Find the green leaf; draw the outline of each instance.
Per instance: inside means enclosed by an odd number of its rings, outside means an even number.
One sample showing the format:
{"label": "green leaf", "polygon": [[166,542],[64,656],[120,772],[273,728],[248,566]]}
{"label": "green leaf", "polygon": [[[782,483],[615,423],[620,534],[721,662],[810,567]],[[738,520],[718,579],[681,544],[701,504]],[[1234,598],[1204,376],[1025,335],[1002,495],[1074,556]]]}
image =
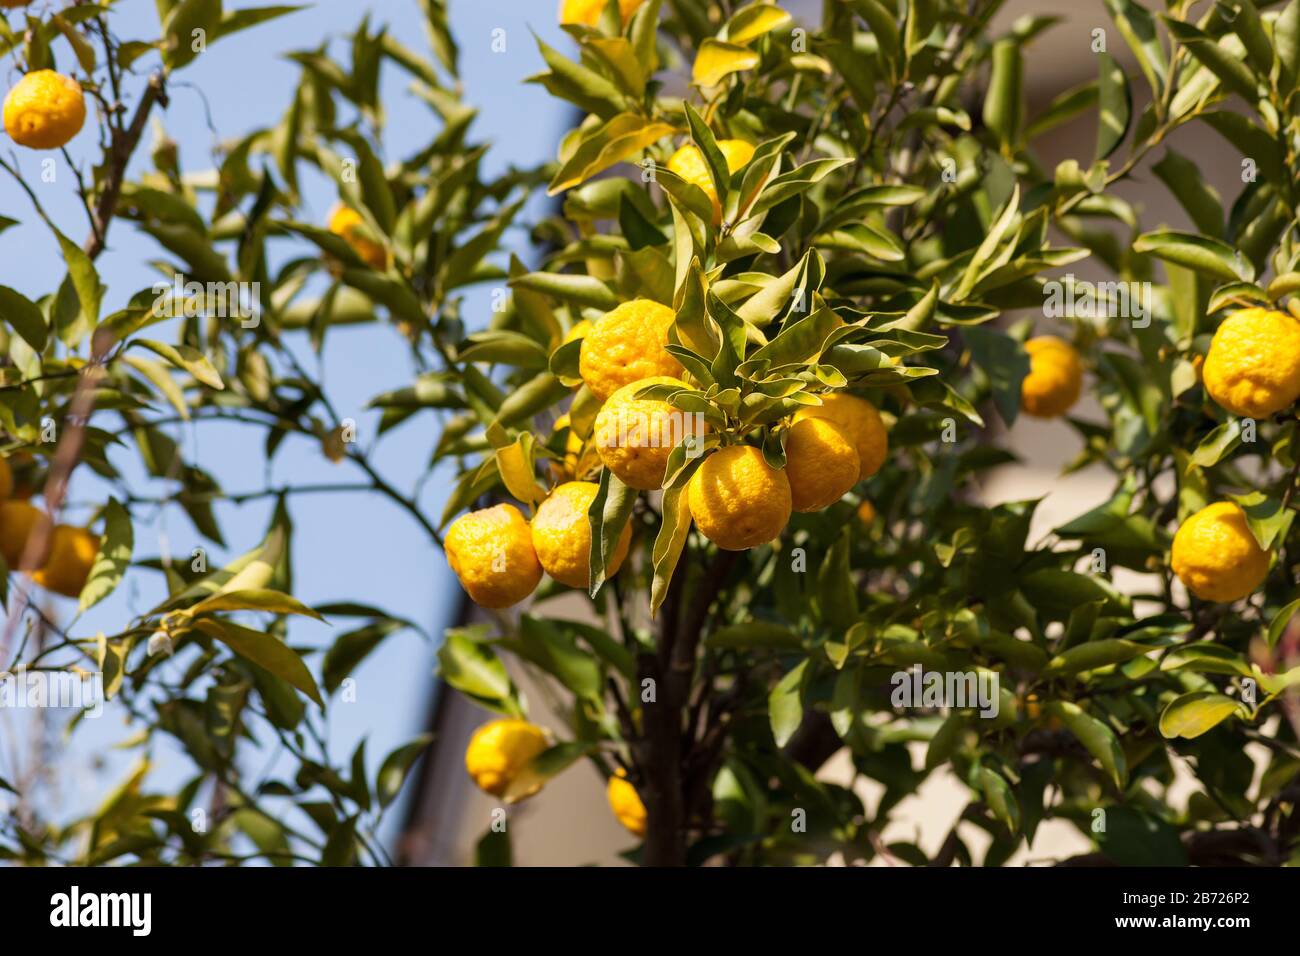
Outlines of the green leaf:
{"label": "green leaf", "polygon": [[790,740],[802,721],[803,716],[802,685],[808,660],[804,659],[781,679],[770,693],[768,705],[770,724],[777,746],[782,747]]}
{"label": "green leaf", "polygon": [[988,90],[984,101],[983,118],[985,126],[992,132],[1003,152],[1009,154],[1021,141],[1024,118],[1023,62],[1020,45],[1015,39],[1005,38],[994,43],[991,55],[992,66]]}
{"label": "green leaf", "polygon": [[963,337],[970,348],[973,360],[989,378],[993,392],[994,403],[1003,419],[1008,425],[1013,424],[1019,414],[1023,381],[1029,372],[1030,364],[1029,357],[1020,344],[1000,330],[990,330],[978,327],[968,327],[963,330]]}
{"label": "green leaf", "polygon": [[614,556],[618,541],[631,516],[638,492],[627,486],[608,469],[602,469],[598,493],[593,500],[588,512],[591,530],[590,573],[589,591],[592,597],[596,596],[606,579],[606,568]]}
{"label": "green leaf", "polygon": [[620,304],[618,296],[600,279],[590,276],[553,273],[532,273],[509,280],[510,287],[528,289],[574,305],[608,311]]}
{"label": "green leaf", "polygon": [[1275,21],[1273,34],[1276,53],[1280,65],[1279,90],[1284,96],[1295,88],[1300,72],[1300,0],[1292,0],[1289,4],[1282,10]]}
{"label": "green leaf", "polygon": [[1190,464],[1204,468],[1211,467],[1233,452],[1241,443],[1241,424],[1235,419],[1218,426],[1205,436],[1191,455]]}
{"label": "green leaf", "polygon": [[1189,215],[1198,230],[1207,236],[1218,237],[1223,233],[1224,215],[1220,199],[1214,189],[1205,183],[1198,168],[1193,162],[1167,147],[1164,157],[1157,163],[1153,164],[1152,169],[1170,190]]}
{"label": "green leaf", "polygon": [[704,643],[707,647],[745,649],[768,649],[796,651],[802,647],[800,636],[784,624],[759,620],[752,620],[744,623],[729,625],[714,631],[705,638]]}
{"label": "green leaf", "polygon": [[1103,723],[1085,712],[1075,704],[1067,701],[1054,701],[1047,704],[1046,711],[1060,720],[1107,772],[1121,791],[1127,787],[1128,773],[1124,754],[1113,732]]}
{"label": "green leaf", "polygon": [[164,343],[146,339],[132,340],[131,345],[139,345],[159,355],[176,367],[188,372],[197,380],[203,384],[218,390],[224,389],[224,383],[216,370],[206,356],[193,347],[185,345],[173,346]]}
{"label": "green leaf", "polygon": [[275,636],[245,628],[226,620],[202,619],[194,622],[195,628],[223,643],[239,656],[255,664],[301,691],[323,709],[324,704],[314,678],[300,656]]}
{"label": "green leaf", "polygon": [[1257,491],[1244,495],[1233,495],[1229,497],[1242,507],[1246,515],[1248,526],[1263,550],[1270,551],[1275,541],[1284,539],[1296,513],[1289,508],[1283,508],[1281,499]]}
{"label": "green leaf", "polygon": [[[662,518],[660,530],[653,545],[652,558],[654,573],[651,589],[650,606],[652,618],[667,596],[668,589],[686,543],[692,521],[686,495],[689,473],[684,480],[677,482],[663,492],[661,511]],[[691,473],[698,465],[698,458],[691,466]]]}
{"label": "green leaf", "polygon": [[718,85],[729,76],[737,72],[747,71],[758,65],[760,58],[759,54],[741,45],[730,43],[713,38],[707,38],[700,44],[692,69],[692,82],[699,87],[710,87]]}
{"label": "green leaf", "polygon": [[339,635],[326,653],[322,667],[322,681],[327,694],[333,694],[371,652],[388,636],[406,626],[404,622],[387,618]]}
{"label": "green leaf", "polygon": [[1224,242],[1201,235],[1171,230],[1162,230],[1143,234],[1134,241],[1133,248],[1135,252],[1152,254],[1156,257],[1226,281],[1253,281],[1255,269],[1244,255]]}
{"label": "green leaf", "polygon": [[1267,644],[1270,649],[1275,647],[1295,614],[1300,611],[1300,598],[1291,602],[1276,614],[1270,623],[1267,634]]}
{"label": "green leaf", "polygon": [[48,339],[49,327],[41,310],[21,294],[7,286],[0,286],[0,321],[11,327],[38,353],[43,351]]}
{"label": "green leaf", "polygon": [[1150,12],[1135,0],[1105,0],[1105,4],[1125,41],[1134,54],[1155,96],[1162,94],[1165,77],[1168,69],[1161,40]]}
{"label": "green leaf", "polygon": [[1129,128],[1132,110],[1132,101],[1126,74],[1117,61],[1109,53],[1098,54],[1100,72],[1099,89],[1099,108],[1097,141],[1094,156],[1095,160],[1102,160],[1112,154],[1122,143]]}
{"label": "green leaf", "polygon": [[251,610],[277,614],[297,614],[323,621],[321,615],[289,595],[270,589],[257,588],[225,591],[202,600],[189,609],[190,616],[228,611]]}
{"label": "green leaf", "polygon": [[1159,732],[1166,738],[1182,737],[1192,739],[1201,736],[1238,711],[1237,701],[1224,695],[1209,691],[1197,691],[1182,695],[1174,700],[1166,707],[1159,720]]}
{"label": "green leaf", "polygon": [[513,716],[521,715],[514,688],[504,666],[490,646],[480,641],[476,641],[458,631],[447,631],[444,642],[438,653],[440,676],[452,687],[490,709]]}
{"label": "green leaf", "polygon": [[[1219,78],[1225,88],[1236,92],[1252,104],[1256,101],[1258,81],[1249,67],[1240,57],[1226,48],[1222,40],[1218,41],[1190,24],[1162,15],[1164,21],[1171,34],[1199,61]],[[1233,43],[1239,42],[1233,37]]]}
{"label": "green leaf", "polygon": [[79,610],[83,612],[113,592],[121,580],[130,564],[133,550],[133,531],[130,513],[114,498],[110,498],[104,510],[105,530],[87,580],[80,595]]}
{"label": "green leaf", "polygon": [[1047,677],[1066,676],[1106,666],[1125,662],[1145,653],[1149,649],[1133,642],[1117,639],[1103,639],[1075,646],[1052,658],[1042,673]]}
{"label": "green leaf", "polygon": [[1019,831],[1020,819],[1019,805],[1006,779],[997,772],[986,767],[981,767],[979,771],[979,783],[985,801],[996,818],[1004,824],[1010,834],[1014,835]]}
{"label": "green leaf", "polygon": [[425,733],[387,755],[381,765],[376,778],[375,791],[382,807],[388,807],[397,796],[412,766],[434,740],[434,734]]}

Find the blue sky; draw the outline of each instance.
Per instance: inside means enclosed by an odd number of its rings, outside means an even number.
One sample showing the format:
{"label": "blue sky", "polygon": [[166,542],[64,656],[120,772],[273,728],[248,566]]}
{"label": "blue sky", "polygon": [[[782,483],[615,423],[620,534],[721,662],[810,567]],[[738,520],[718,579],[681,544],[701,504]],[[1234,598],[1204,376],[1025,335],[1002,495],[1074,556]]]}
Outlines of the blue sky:
{"label": "blue sky", "polygon": [[[278,121],[289,102],[299,71],[283,54],[336,40],[330,51],[346,62],[345,35],[368,13],[411,48],[428,51],[416,0],[320,0],[309,8],[215,44],[175,78],[164,122],[188,172],[208,168],[214,137],[208,119],[224,141]],[[456,587],[441,556],[409,517],[379,496],[353,494],[293,497],[295,594],[308,603],[356,599],[418,622],[437,637],[455,605]],[[453,29],[460,46],[466,100],[481,110],[471,138],[494,144],[485,166],[488,173],[552,157],[567,116],[539,87],[521,82],[542,67],[530,29],[554,46],[566,47],[551,0],[451,0]],[[421,416],[375,441],[376,416],[363,407],[374,394],[408,384],[414,373],[403,342],[390,330],[375,328],[333,331],[320,363],[305,345],[298,353],[309,369],[320,368],[334,406],[359,423],[359,439],[388,480],[406,492],[415,488],[436,439],[432,418]],[[330,707],[330,740],[336,759],[346,760],[361,737],[367,737],[371,777],[383,755],[421,730],[432,690],[436,647],[408,631],[394,636],[356,673],[358,702]],[[268,471],[262,452],[263,431],[242,426],[213,423],[173,430],[189,461],[213,473],[227,491],[247,491],[273,485],[363,480],[353,465],[329,463],[314,443],[289,439]],[[0,213],[24,223],[0,234],[0,282],[34,297],[55,289],[64,275],[56,244],[17,185],[5,175],[0,178]],[[257,544],[270,518],[270,501],[217,507],[230,550],[223,554],[201,539],[179,509],[136,524],[135,556],[187,557],[195,546],[208,547],[214,565]],[[106,749],[129,732],[111,710],[100,721],[84,723],[65,756],[62,789],[69,810],[96,804],[137,754]],[[154,241],[118,221],[98,266],[108,290],[106,314],[158,277],[146,262],[163,254]],[[405,73],[388,68],[383,93],[388,120],[385,160],[392,161],[427,143],[438,132],[435,114],[408,91]],[[164,596],[160,576],[136,570],[119,591],[77,623],[75,634],[115,633]],[[64,168],[55,183],[36,186],[44,205],[68,236],[83,237],[87,223]],[[154,39],[158,31],[153,0],[120,0],[112,26],[121,39]],[[323,221],[336,198],[333,185],[318,178],[305,181],[303,220]],[[308,621],[293,625],[293,643],[323,648],[357,621],[342,620],[332,628]],[[190,768],[158,750],[150,788],[165,789]],[[102,502],[106,487],[82,468],[73,481],[70,502]],[[450,483],[443,474],[424,486],[420,506],[436,521]],[[471,325],[486,321],[489,293],[481,289],[466,302],[465,317]],[[97,152],[90,124],[70,150],[86,166]],[[9,725],[0,718],[0,775],[16,774],[4,736]],[[118,449],[113,460],[128,474],[140,474],[133,449]],[[23,151],[19,158],[28,181],[38,180],[40,154]],[[0,84],[6,88],[18,78],[11,61],[0,66]],[[267,5],[270,0],[226,0],[227,10]],[[505,30],[506,52],[492,53],[493,30]],[[524,232],[517,229],[510,241],[528,261]],[[71,601],[54,605],[65,620],[75,610]],[[36,0],[36,12],[62,5]],[[55,54],[67,61],[67,46],[59,42]],[[9,157],[12,145],[5,137],[0,149]]]}

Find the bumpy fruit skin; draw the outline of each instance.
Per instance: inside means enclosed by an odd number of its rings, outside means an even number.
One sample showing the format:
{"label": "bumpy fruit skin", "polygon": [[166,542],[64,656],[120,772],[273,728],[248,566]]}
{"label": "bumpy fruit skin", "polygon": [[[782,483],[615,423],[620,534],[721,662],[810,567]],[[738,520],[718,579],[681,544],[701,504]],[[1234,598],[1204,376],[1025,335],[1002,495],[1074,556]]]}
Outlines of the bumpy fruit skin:
{"label": "bumpy fruit skin", "polygon": [[464,588],[474,602],[485,608],[500,609],[516,604],[531,594],[540,581],[542,570],[533,546],[530,527],[518,509],[508,504],[500,504],[460,516],[448,529],[445,540],[448,562]]}
{"label": "bumpy fruit skin", "polygon": [[1217,404],[1233,414],[1254,418],[1268,417],[1292,405],[1300,396],[1300,321],[1286,313],[1260,308],[1248,308],[1233,313],[1220,325],[1213,338],[1202,369],[1202,378],[1207,391]]}
{"label": "bumpy fruit skin", "polygon": [[583,337],[580,352],[579,371],[584,382],[598,399],[605,401],[619,388],[643,379],[658,376],[680,377],[684,371],[681,365],[666,349],[669,329],[675,319],[674,310],[648,299],[636,299],[616,307],[597,321]]}
{"label": "bumpy fruit skin", "polygon": [[693,415],[676,408],[665,401],[634,398],[638,392],[652,385],[671,384],[686,388],[686,383],[672,376],[658,376],[634,382],[619,389],[605,402],[597,416],[594,427],[594,441],[601,460],[627,486],[640,490],[653,490],[662,487],[668,460],[675,446],[689,438],[701,438],[708,428]]}
{"label": "bumpy fruit skin", "polygon": [[49,555],[42,567],[32,573],[32,581],[45,589],[69,597],[77,597],[84,587],[99,549],[99,538],[85,529],[66,525],[56,525],[52,533]]}
{"label": "bumpy fruit skin", "polygon": [[477,728],[466,749],[465,760],[467,772],[478,787],[495,796],[506,797],[511,803],[539,792],[545,779],[528,771],[529,763],[549,746],[547,735],[541,728],[519,719],[499,719]]}
{"label": "bumpy fruit skin", "polygon": [[853,443],[858,453],[860,471],[859,480],[872,476],[881,468],[888,454],[888,434],[879,413],[873,404],[859,397],[843,393],[821,395],[823,405],[801,409],[795,416],[795,423],[810,418],[827,419],[843,428]]}
{"label": "bumpy fruit skin", "polygon": [[3,104],[3,120],[6,131],[15,142],[28,148],[44,150],[61,148],[73,139],[81,130],[86,118],[86,110],[82,88],[74,79],[51,70],[39,70],[26,74],[10,91]]}
{"label": "bumpy fruit skin", "polygon": [[1051,335],[1033,338],[1026,342],[1024,347],[1030,358],[1030,371],[1023,381],[1021,402],[1022,410],[1033,417],[1050,418],[1062,415],[1077,401],[1082,387],[1083,367],[1075,348],[1059,338]]}
{"label": "bumpy fruit skin", "polygon": [[1232,602],[1252,593],[1266,578],[1269,565],[1269,553],[1261,548],[1249,528],[1244,511],[1234,502],[1216,502],[1191,515],[1180,525],[1172,543],[1171,562],[1174,572],[1191,592],[1203,600],[1218,602]]}
{"label": "bumpy fruit skin", "polygon": [[[667,163],[668,170],[700,188],[709,196],[714,208],[714,224],[720,223],[722,212],[719,197],[703,155],[693,143],[687,143],[678,149]],[[717,141],[717,145],[727,164],[729,172],[734,173],[748,164],[755,152],[755,146],[742,140],[725,139]]]}
{"label": "bumpy fruit skin", "polygon": [[374,269],[382,271],[387,269],[388,261],[388,253],[385,247],[367,237],[363,232],[364,220],[356,210],[340,204],[332,210],[328,224],[328,231],[344,239],[357,255],[366,263]]}
{"label": "bumpy fruit skin", "polygon": [[[561,0],[558,18],[560,24],[578,24],[592,27],[596,26],[605,7],[607,0]],[[617,0],[624,25],[628,22],[633,14],[645,0]]]}
{"label": "bumpy fruit skin", "polygon": [[22,569],[18,565],[22,558],[29,538],[38,526],[49,523],[49,517],[41,510],[24,500],[12,500],[0,503],[0,551],[9,570],[33,570],[42,566],[49,555],[51,542],[49,534],[45,535],[45,544],[41,553],[34,555]]}
{"label": "bumpy fruit skin", "polygon": [[647,811],[636,789],[631,782],[626,779],[626,773],[621,768],[608,780],[607,791],[607,798],[611,809],[615,817],[625,828],[638,837],[645,836]]}
{"label": "bumpy fruit skin", "polygon": [[[600,487],[593,482],[575,481],[559,485],[539,507],[531,525],[533,546],[544,570],[554,579],[571,587],[584,589],[589,585],[591,533],[587,512]],[[617,573],[628,553],[632,529],[629,523],[624,529],[616,548],[611,566],[606,570],[607,577]]]}
{"label": "bumpy fruit skin", "polygon": [[774,540],[787,525],[792,511],[790,483],[785,472],[770,467],[757,447],[736,445],[723,448],[704,460],[689,483],[687,497],[693,519],[702,534],[723,550],[740,551],[758,546]]}
{"label": "bumpy fruit skin", "polygon": [[806,418],[795,423],[790,429],[785,446],[787,461],[785,470],[790,483],[793,510],[802,513],[818,511],[836,502],[857,483],[860,472],[860,464],[856,448],[845,429],[829,419]]}

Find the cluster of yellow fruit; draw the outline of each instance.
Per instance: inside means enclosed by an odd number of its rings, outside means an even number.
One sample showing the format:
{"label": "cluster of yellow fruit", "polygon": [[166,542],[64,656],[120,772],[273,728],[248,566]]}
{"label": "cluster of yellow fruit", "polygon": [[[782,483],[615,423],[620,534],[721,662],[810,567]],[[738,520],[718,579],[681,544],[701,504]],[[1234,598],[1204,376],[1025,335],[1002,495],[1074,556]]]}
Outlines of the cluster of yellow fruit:
{"label": "cluster of yellow fruit", "polygon": [[3,121],[6,132],[18,145],[37,150],[59,149],[72,140],[83,127],[86,117],[86,110],[83,90],[75,79],[47,69],[27,73],[8,93],[3,104]]}
{"label": "cluster of yellow fruit", "polygon": [[[544,784],[544,779],[532,769],[532,761],[550,746],[549,737],[543,729],[524,720],[511,718],[492,721],[478,728],[471,738],[465,754],[466,769],[474,783],[487,793],[515,802],[536,794]],[[644,836],[646,822],[646,810],[637,790],[620,767],[607,781],[607,800],[616,819],[634,835]]]}
{"label": "cluster of yellow fruit", "polygon": [[[14,496],[14,478],[8,460],[0,458],[0,551],[9,569],[29,572],[33,582],[46,589],[69,597],[79,596],[87,580],[99,549],[99,538],[83,528],[61,524],[51,527],[48,515],[24,498]],[[29,542],[38,542],[36,552],[28,555]]]}
{"label": "cluster of yellow fruit", "polygon": [[[785,469],[772,468],[759,448],[742,444],[726,445],[704,459],[688,485],[685,499],[700,533],[723,550],[746,550],[779,537],[794,512],[814,512],[834,504],[862,479],[878,472],[889,449],[886,429],[876,408],[863,398],[837,392],[822,396],[822,405],[801,409],[787,426]],[[652,386],[687,387],[682,366],[665,347],[676,313],[660,303],[639,299],[618,306],[592,325],[582,338],[578,370],[591,393],[603,403],[595,419],[591,438],[600,462],[630,488],[647,491],[662,488],[670,454],[679,443],[701,439],[709,426],[660,398],[637,398],[638,393]],[[523,600],[538,585],[542,571],[570,587],[587,586],[591,539],[587,513],[599,486],[583,480],[560,484],[539,507],[530,526],[516,507],[505,503],[461,516],[447,530],[446,549],[450,565],[473,600],[485,607],[502,608]],[[631,528],[625,529],[607,574],[615,574],[627,553]],[[566,459],[582,461],[585,445],[579,438]]]}
{"label": "cluster of yellow fruit", "polygon": [[[1229,315],[1216,330],[1202,368],[1202,380],[1208,396],[1226,411],[1242,417],[1265,418],[1291,408],[1300,397],[1300,321],[1288,313],[1261,308],[1246,308]],[[1245,512],[1235,502],[1214,502],[1186,519],[1175,534],[1171,555],[1172,569],[1190,591],[1203,600],[1231,603],[1254,592],[1266,578],[1270,564],[1270,552],[1260,546],[1249,526]]]}
{"label": "cluster of yellow fruit", "polygon": [[[1228,412],[1242,417],[1267,418],[1292,407],[1300,397],[1300,320],[1286,312],[1255,307],[1238,310],[1224,320],[1215,333],[1201,371],[1202,383],[1212,400]],[[1271,554],[1261,547],[1251,531],[1244,511],[1236,503],[1220,501],[1201,509],[1180,523],[1171,547],[1171,565],[1175,574],[1194,595],[1206,601],[1232,602],[1253,593],[1267,577]],[[1022,409],[1037,417],[1055,417],[1063,414],[1078,400],[1084,369],[1077,353],[1069,344],[1051,335],[1030,339],[1025,345],[1032,366],[1022,385]]]}

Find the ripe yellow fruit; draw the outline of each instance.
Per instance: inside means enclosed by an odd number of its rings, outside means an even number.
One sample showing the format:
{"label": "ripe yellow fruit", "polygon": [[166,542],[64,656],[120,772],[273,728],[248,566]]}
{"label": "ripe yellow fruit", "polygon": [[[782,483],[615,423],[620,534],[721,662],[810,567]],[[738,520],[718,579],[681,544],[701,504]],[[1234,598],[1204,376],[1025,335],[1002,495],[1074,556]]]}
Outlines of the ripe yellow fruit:
{"label": "ripe yellow fruit", "polygon": [[530,595],[540,581],[542,569],[534,549],[529,525],[517,508],[509,504],[500,504],[460,516],[448,529],[445,539],[445,548],[449,564],[471,599],[482,607],[497,609],[512,606]]}
{"label": "ripe yellow fruit", "polygon": [[825,419],[835,423],[845,430],[857,450],[860,468],[859,480],[872,476],[881,468],[888,454],[888,434],[878,411],[873,404],[859,397],[843,393],[833,393],[821,395],[822,406],[802,408],[795,416],[795,423],[810,418]]}
{"label": "ripe yellow fruit", "polygon": [[770,467],[759,449],[751,446],[736,445],[723,448],[706,458],[692,478],[688,488],[687,497],[692,516],[701,533],[721,549],[737,551],[752,548],[775,539],[787,525],[792,511],[791,487],[785,472]]}
{"label": "ripe yellow fruit", "polygon": [[811,512],[820,510],[836,502],[857,483],[860,472],[860,464],[856,448],[845,429],[829,419],[806,418],[794,423],[788,434],[785,447],[787,456],[786,473],[790,483],[793,510],[797,512]]}
{"label": "ripe yellow fruit", "polygon": [[1244,511],[1234,502],[1216,502],[1191,515],[1180,525],[1172,543],[1171,562],[1174,572],[1191,592],[1205,601],[1232,602],[1250,594],[1263,582],[1269,568],[1269,553],[1260,547],[1248,525]]}
{"label": "ripe yellow fruit", "polygon": [[538,792],[544,783],[544,778],[530,771],[529,765],[534,758],[549,747],[549,740],[544,730],[521,719],[498,719],[479,727],[472,736],[466,750],[465,761],[467,772],[478,787],[495,796],[506,797],[509,802],[521,800]]}
{"label": "ripe yellow fruit", "polygon": [[47,590],[70,597],[77,597],[84,588],[99,549],[100,538],[83,528],[57,524],[52,532],[48,559],[40,568],[32,573],[32,581]]}
{"label": "ripe yellow fruit", "polygon": [[1077,401],[1082,387],[1083,367],[1078,354],[1070,344],[1055,336],[1035,337],[1026,342],[1024,347],[1030,358],[1030,370],[1022,383],[1021,409],[1031,416],[1049,418],[1062,415]]}
{"label": "ripe yellow fruit", "polygon": [[648,299],[637,299],[621,305],[607,313],[593,325],[582,339],[579,367],[581,378],[595,396],[603,401],[624,386],[643,379],[658,376],[680,377],[684,370],[676,358],[666,351],[669,329],[675,319],[673,309]]}
{"label": "ripe yellow fruit", "polygon": [[388,268],[388,252],[384,245],[371,239],[366,232],[364,220],[360,213],[349,207],[339,204],[332,210],[328,224],[329,232],[342,237],[359,257],[374,269],[382,271]]}
{"label": "ripe yellow fruit", "polygon": [[626,772],[620,768],[609,779],[607,787],[607,797],[611,810],[618,821],[635,836],[645,836],[647,811],[634,785],[626,779]]}
{"label": "ripe yellow fruit", "polygon": [[673,384],[684,388],[689,387],[679,379],[669,376],[657,376],[634,382],[619,389],[605,402],[597,416],[594,427],[595,446],[602,462],[627,486],[640,490],[654,490],[662,487],[668,460],[674,447],[689,438],[700,439],[709,428],[696,415],[682,411],[665,401],[634,398],[642,389],[659,384]]}
{"label": "ripe yellow fruit", "polygon": [[12,470],[7,459],[0,458],[0,500],[8,499],[13,496],[14,482]]}
{"label": "ripe yellow fruit", "polygon": [[857,516],[860,522],[864,525],[870,526],[874,523],[877,517],[877,511],[871,501],[863,500],[857,510]]}
{"label": "ripe yellow fruit", "polygon": [[0,503],[0,551],[9,570],[32,570],[43,565],[50,551],[50,534],[45,534],[45,542],[41,550],[20,568],[19,564],[24,554],[29,538],[38,527],[49,523],[49,515],[24,500],[13,500]]}
{"label": "ripe yellow fruit", "polygon": [[591,329],[592,325],[591,321],[587,319],[581,319],[573,325],[563,337],[562,344],[567,344],[575,340],[581,339],[585,337]]}
{"label": "ripe yellow fruit", "polygon": [[[667,169],[700,188],[709,196],[714,208],[714,224],[721,222],[722,210],[718,194],[702,152],[692,143],[687,143],[678,149],[667,162]],[[717,145],[727,164],[728,171],[733,174],[749,163],[755,152],[755,146],[742,140],[725,139],[717,141]]]}
{"label": "ripe yellow fruit", "polygon": [[[606,0],[561,0],[559,15],[559,24],[578,24],[593,27],[597,25],[606,5]],[[633,14],[645,0],[617,0],[624,25],[628,22]]]}
{"label": "ripe yellow fruit", "polygon": [[[543,569],[554,579],[571,587],[586,589],[588,585],[590,570],[591,531],[587,513],[600,488],[593,482],[573,481],[559,485],[539,507],[531,525],[533,546]],[[607,569],[607,577],[617,573],[628,553],[632,529],[629,523],[624,529],[616,548],[611,567]]]}
{"label": "ripe yellow fruit", "polygon": [[1235,312],[1223,321],[1214,335],[1203,366],[1202,377],[1207,391],[1217,404],[1236,415],[1254,418],[1267,417],[1292,405],[1300,396],[1300,321],[1287,313],[1259,308],[1249,308]]}
{"label": "ripe yellow fruit", "polygon": [[15,142],[28,148],[45,150],[61,148],[73,139],[83,127],[86,115],[83,89],[76,80],[51,70],[38,70],[27,74],[10,90],[3,103],[3,120],[6,131]]}

